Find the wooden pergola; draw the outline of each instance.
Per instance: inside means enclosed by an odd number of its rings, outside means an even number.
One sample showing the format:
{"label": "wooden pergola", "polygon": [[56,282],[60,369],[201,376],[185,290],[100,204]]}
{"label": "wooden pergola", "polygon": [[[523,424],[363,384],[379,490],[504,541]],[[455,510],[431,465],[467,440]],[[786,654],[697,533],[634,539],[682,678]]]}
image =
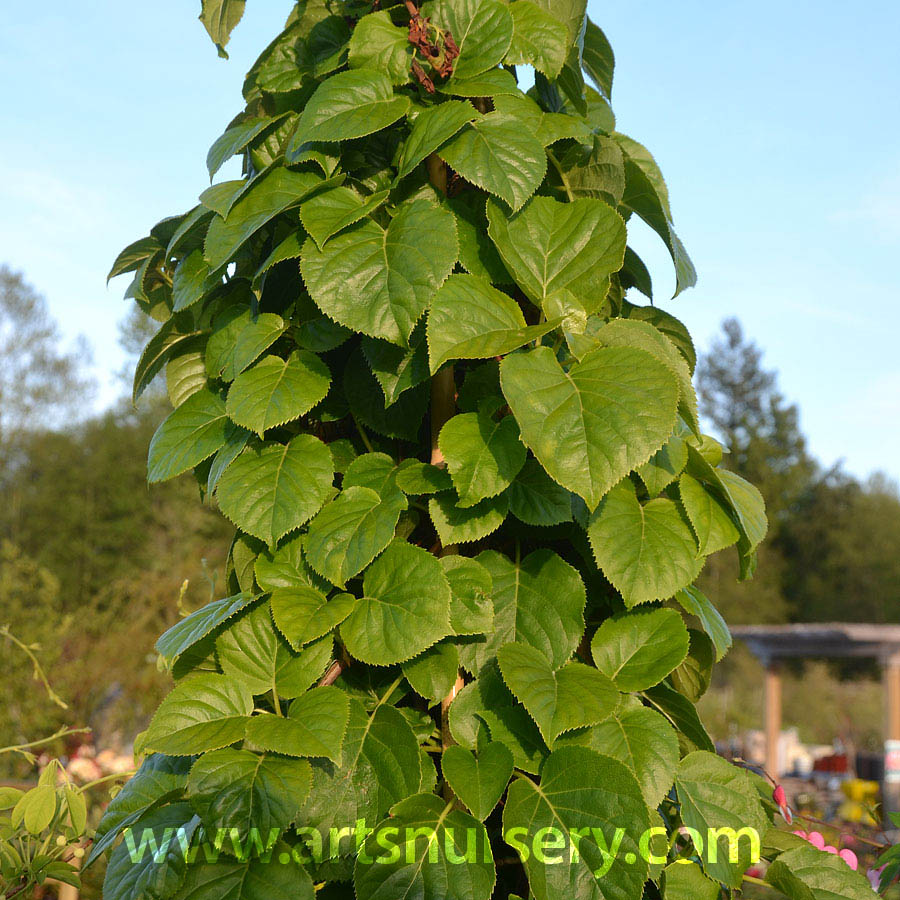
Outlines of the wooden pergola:
{"label": "wooden pergola", "polygon": [[765,667],[765,710],[766,768],[776,779],[781,774],[778,770],[778,745],[782,724],[782,692],[781,665],[783,660],[794,658],[874,658],[882,665],[884,685],[884,733],[886,754],[884,796],[885,804],[891,810],[900,810],[900,783],[896,779],[900,773],[890,771],[889,758],[896,755],[900,740],[900,625],[831,623],[827,624],[754,625],[734,627],[732,631],[734,637],[744,642]]}

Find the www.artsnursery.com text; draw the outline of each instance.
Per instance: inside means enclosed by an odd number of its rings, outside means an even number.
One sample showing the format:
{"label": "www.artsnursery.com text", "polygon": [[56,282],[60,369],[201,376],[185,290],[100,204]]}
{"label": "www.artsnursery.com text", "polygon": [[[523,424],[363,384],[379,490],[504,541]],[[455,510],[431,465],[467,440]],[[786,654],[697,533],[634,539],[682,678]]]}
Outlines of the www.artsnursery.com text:
{"label": "www.artsnursery.com text", "polygon": [[[210,835],[193,823],[176,828],[125,828],[124,843],[131,862],[138,865],[148,857],[158,861],[178,853],[189,863],[218,861],[222,854],[239,861],[254,859],[264,863],[307,865],[353,854],[362,865],[393,865],[425,862],[458,865],[493,862],[493,854],[484,829],[473,828],[393,826],[388,822],[370,829],[362,818],[352,826],[329,829],[325,834],[311,826],[287,830],[273,828],[264,833],[260,829],[220,828]],[[565,829],[549,826],[531,831],[523,827],[510,828],[502,834],[505,842],[526,863],[532,858],[541,865],[589,864],[596,879],[604,876],[616,865],[633,866],[642,861],[650,865],[666,865],[669,845],[666,829],[654,826],[634,836],[625,829],[590,826]],[[705,834],[691,828],[680,828],[680,834],[690,845],[690,857],[714,864],[724,858],[733,863],[754,864],[760,860],[760,835],[755,828],[710,827]],[[281,839],[291,839],[291,846]]]}

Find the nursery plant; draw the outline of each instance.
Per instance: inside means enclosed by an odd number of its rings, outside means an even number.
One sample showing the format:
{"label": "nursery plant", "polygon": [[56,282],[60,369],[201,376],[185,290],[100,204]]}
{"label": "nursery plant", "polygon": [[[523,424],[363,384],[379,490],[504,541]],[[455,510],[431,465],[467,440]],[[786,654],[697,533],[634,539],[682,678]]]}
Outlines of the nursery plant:
{"label": "nursery plant", "polygon": [[[143,766],[110,804],[91,857],[112,849],[105,886],[106,900],[331,900],[416,900],[714,898],[741,890],[757,834],[773,885],[791,897],[870,897],[871,889],[842,861],[772,827],[778,811],[763,780],[719,757],[694,708],[731,637],[713,602],[692,586],[708,555],[734,546],[744,578],[751,576],[767,522],[758,490],[722,466],[722,447],[701,431],[692,379],[695,351],[684,324],[652,303],[651,275],[628,243],[628,226],[637,216],[659,235],[673,258],[677,294],[695,283],[694,267],[674,230],[666,182],[649,151],[617,130],[612,108],[613,52],[581,0],[436,0],[432,4],[310,0],[297,3],[243,82],[244,107],[208,151],[209,176],[238,155],[244,176],[211,184],[189,212],[164,220],[119,255],[110,274],[134,273],[127,295],[160,324],[136,367],[135,398],[163,371],[173,408],[149,447],[148,478],[155,483],[193,471],[204,497],[235,525],[224,597],[182,619],[156,646],[176,683],[137,742]],[[201,18],[221,53],[244,9],[243,0],[206,0]]]}

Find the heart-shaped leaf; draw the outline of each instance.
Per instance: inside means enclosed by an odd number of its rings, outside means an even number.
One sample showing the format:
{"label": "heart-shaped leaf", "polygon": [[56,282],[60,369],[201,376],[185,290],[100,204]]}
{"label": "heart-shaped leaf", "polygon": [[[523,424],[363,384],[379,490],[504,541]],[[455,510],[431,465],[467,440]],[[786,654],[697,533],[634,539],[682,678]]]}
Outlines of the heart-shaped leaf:
{"label": "heart-shaped leaf", "polygon": [[471,751],[459,746],[446,747],[441,759],[442,772],[453,791],[479,821],[484,821],[494,808],[506,789],[513,772],[514,761],[511,751],[502,743],[492,742],[479,747],[477,756]]}
{"label": "heart-shaped leaf", "polygon": [[274,355],[266,356],[253,367],[238,375],[230,387],[226,403],[227,414],[236,424],[262,435],[267,429],[282,425],[302,416],[326,396],[331,380],[331,374],[326,364],[315,354],[303,349],[294,352],[286,361]]}
{"label": "heart-shaped leaf", "polygon": [[322,311],[336,321],[356,331],[405,346],[415,325],[425,311],[435,292],[450,273],[458,257],[458,248],[453,215],[425,200],[416,200],[402,204],[385,229],[372,219],[366,219],[330,240],[321,251],[310,238],[303,247],[301,270],[310,295]]}
{"label": "heart-shaped leaf", "polygon": [[682,663],[688,655],[689,645],[688,631],[680,614],[672,609],[655,609],[630,612],[606,619],[595,633],[591,643],[592,657],[599,670],[613,680],[620,691],[628,693],[645,690],[657,684]]}
{"label": "heart-shaped leaf", "polygon": [[497,655],[503,677],[510,689],[529,711],[549,745],[562,733],[603,721],[614,712],[619,696],[614,683],[599,671],[583,664],[571,662],[555,671],[546,656],[528,644],[512,643],[500,648]]}
{"label": "heart-shaped leaf", "polygon": [[643,504],[638,501],[633,484],[626,479],[610,491],[590,519],[588,534],[598,564],[606,576],[620,592],[628,607],[670,597],[694,580],[702,568],[704,559],[698,556],[694,537],[689,526],[673,501],[660,497]]}
{"label": "heart-shaped leaf", "polygon": [[634,468],[644,463],[666,442],[675,423],[678,394],[677,381],[667,367],[642,351],[629,348],[602,348],[592,351],[566,372],[548,346],[506,357],[500,367],[502,390],[520,427],[522,439],[554,480],[583,498],[591,510],[597,506],[604,494]]}
{"label": "heart-shaped leaf", "polygon": [[242,530],[266,542],[271,548],[283,536],[308,521],[322,506],[331,488],[334,470],[332,456],[327,446],[311,435],[300,434],[286,444],[267,444],[244,451],[225,471],[218,486],[217,494],[221,511]]}

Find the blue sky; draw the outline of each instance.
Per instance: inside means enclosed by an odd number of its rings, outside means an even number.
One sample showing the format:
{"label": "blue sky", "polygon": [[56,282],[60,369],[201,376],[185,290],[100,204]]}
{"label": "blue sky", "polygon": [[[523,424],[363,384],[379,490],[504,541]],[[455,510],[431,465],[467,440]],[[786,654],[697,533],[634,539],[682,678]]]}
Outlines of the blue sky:
{"label": "blue sky", "polygon": [[[843,457],[849,470],[862,477],[878,467],[900,478],[900,355],[893,325],[900,289],[900,73],[896,50],[900,7],[886,0],[874,0],[863,9],[839,2],[756,3],[643,0],[607,5],[591,0],[591,16],[605,29],[617,53],[614,99],[620,129],[650,147],[669,181],[677,227],[700,272],[699,286],[671,302],[671,267],[654,234],[638,233],[631,240],[654,272],[659,304],[684,319],[703,348],[726,316],[736,315],[766,351],[766,364],[779,370],[784,394],[799,403],[812,450],[827,465]],[[161,0],[149,5],[100,0],[82,4],[53,1],[9,6],[0,35],[0,78],[7,87],[0,119],[0,260],[20,270],[46,297],[68,340],[83,332],[94,347],[94,368],[103,385],[98,403],[110,403],[121,390],[117,323],[126,311],[122,279],[105,288],[105,273],[118,250],[164,216],[188,209],[207,182],[204,162],[207,148],[239,108],[242,74],[280,25],[291,4],[282,0],[248,0],[246,17],[232,39],[230,61],[220,61],[196,18],[199,2]]]}

